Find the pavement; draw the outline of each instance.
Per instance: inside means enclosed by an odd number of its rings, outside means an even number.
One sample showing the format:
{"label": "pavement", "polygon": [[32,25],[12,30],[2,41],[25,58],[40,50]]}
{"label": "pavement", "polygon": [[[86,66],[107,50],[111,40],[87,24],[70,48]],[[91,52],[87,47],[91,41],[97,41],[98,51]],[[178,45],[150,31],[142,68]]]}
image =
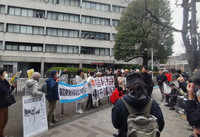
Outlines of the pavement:
{"label": "pavement", "polygon": [[[87,114],[80,115],[67,121],[58,124],[54,127],[50,129],[46,132],[36,136],[39,137],[90,137],[112,137],[114,132],[115,134],[117,131],[112,125],[111,119],[111,115],[112,105],[108,104],[106,105],[100,109],[91,112]],[[161,134],[161,137],[188,137],[192,132],[186,129],[187,125],[188,124],[186,120],[185,115],[182,115],[174,111],[169,110],[169,108],[164,106],[165,103],[160,101],[161,96],[158,87],[155,87],[153,93],[153,98],[159,103],[163,113],[165,121],[165,125],[164,129]]]}

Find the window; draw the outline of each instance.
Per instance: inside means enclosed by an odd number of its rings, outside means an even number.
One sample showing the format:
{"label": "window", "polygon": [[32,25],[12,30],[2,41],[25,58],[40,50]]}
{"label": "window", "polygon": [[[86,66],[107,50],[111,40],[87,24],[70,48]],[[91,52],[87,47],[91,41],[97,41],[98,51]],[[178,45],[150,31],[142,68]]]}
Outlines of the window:
{"label": "window", "polygon": [[7,65],[3,65],[3,67],[6,71],[8,73],[13,73],[13,65],[8,64],[10,65],[5,64]]}
{"label": "window", "polygon": [[19,48],[20,51],[25,51],[26,50],[26,46],[24,45],[20,45]]}
{"label": "window", "polygon": [[110,6],[107,4],[96,3],[87,1],[84,1],[82,7],[85,8],[95,10],[108,11],[110,10]]}
{"label": "window", "polygon": [[23,33],[28,34],[34,34],[43,35],[44,33],[44,28],[42,27],[30,26],[20,25],[12,24],[8,24],[7,28],[7,32]]}
{"label": "window", "polygon": [[0,5],[0,13],[5,13],[5,6],[4,5]]}
{"label": "window", "polygon": [[113,5],[112,11],[118,13],[119,13],[123,12],[125,8],[124,7],[116,6]]}
{"label": "window", "polygon": [[4,31],[4,24],[2,23],[0,23],[0,32],[3,31]]}
{"label": "window", "polygon": [[3,48],[3,42],[0,41],[0,50],[4,49]]}
{"label": "window", "polygon": [[9,9],[9,14],[11,15],[24,16],[29,17],[44,18],[45,16],[45,11],[32,9],[28,9],[15,7],[8,7]]}
{"label": "window", "polygon": [[109,51],[111,51],[107,48],[100,48],[90,47],[86,47],[82,46],[81,49],[81,54],[85,54],[100,55],[104,55],[109,56],[110,55]]}
{"label": "window", "polygon": [[116,40],[115,39],[116,34],[112,34],[112,40]]}
{"label": "window", "polygon": [[116,27],[117,25],[118,27],[119,21],[119,20],[112,20],[112,26]]}
{"label": "window", "polygon": [[85,23],[99,25],[109,26],[110,24],[110,20],[105,18],[92,17],[86,16],[82,16],[82,22]]}
{"label": "window", "polygon": [[79,52],[79,47],[78,46],[74,46],[60,45],[51,45],[47,44],[46,47],[45,51],[48,52],[57,53],[55,52],[60,53],[65,53],[74,54],[78,54]]}
{"label": "window", "polygon": [[47,35],[52,36],[56,36],[71,37],[79,37],[79,31],[77,30],[69,30],[63,29],[51,28],[47,28]]}
{"label": "window", "polygon": [[86,31],[82,31],[81,33],[81,37],[85,39],[90,39],[105,40],[110,40],[109,34],[107,33],[93,32]]}

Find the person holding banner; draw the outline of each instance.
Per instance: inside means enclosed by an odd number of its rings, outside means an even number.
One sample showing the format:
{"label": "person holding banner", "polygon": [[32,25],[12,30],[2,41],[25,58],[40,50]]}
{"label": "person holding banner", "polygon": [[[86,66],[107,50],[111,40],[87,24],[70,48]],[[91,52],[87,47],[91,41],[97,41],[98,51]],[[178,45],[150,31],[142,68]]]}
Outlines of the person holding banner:
{"label": "person holding banner", "polygon": [[5,100],[4,102],[5,97],[6,97],[10,94],[11,94],[14,89],[17,85],[16,83],[11,86],[10,85],[8,81],[6,79],[8,75],[6,72],[6,70],[2,68],[0,68],[0,137],[7,137],[4,134],[4,128],[5,128],[8,121],[8,104],[5,104]]}
{"label": "person holding banner", "polygon": [[56,70],[52,70],[50,73],[50,77],[45,81],[47,84],[47,93],[46,97],[48,101],[49,105],[47,117],[48,121],[48,125],[51,126],[55,125],[53,123],[57,122],[57,121],[54,116],[54,112],[56,107],[56,103],[58,99],[59,101],[58,90],[58,82],[60,81],[57,77],[58,74]]}
{"label": "person holding banner", "polygon": [[[81,69],[80,69],[76,72],[76,76],[74,80],[75,83],[73,84],[78,85],[84,82],[83,76],[84,76],[83,70]],[[83,104],[83,100],[81,99],[77,101],[76,102],[76,113],[82,114],[83,112],[83,108],[82,110]]]}
{"label": "person holding banner", "polygon": [[95,85],[94,84],[94,72],[90,72],[90,77],[88,77],[87,81],[87,85],[88,89],[87,87],[88,91],[88,98],[86,106],[86,109],[89,110],[91,108],[93,108],[93,103],[92,96],[94,89]]}
{"label": "person holding banner", "polygon": [[22,91],[26,92],[25,93],[25,96],[29,96],[29,95],[42,97],[44,94],[42,92],[38,92],[38,88],[39,84],[38,84],[40,76],[41,77],[40,73],[36,72],[35,71],[32,75],[32,79],[27,80],[23,88],[22,87]]}

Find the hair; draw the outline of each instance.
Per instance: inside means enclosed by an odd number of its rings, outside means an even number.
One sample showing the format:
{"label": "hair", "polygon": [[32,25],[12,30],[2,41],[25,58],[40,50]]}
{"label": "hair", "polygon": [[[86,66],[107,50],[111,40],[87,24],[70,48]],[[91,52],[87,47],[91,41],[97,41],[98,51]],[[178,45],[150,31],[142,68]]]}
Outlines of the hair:
{"label": "hair", "polygon": [[6,69],[2,68],[0,68],[0,76],[2,76],[5,70],[6,72]]}
{"label": "hair", "polygon": [[120,72],[118,76],[122,77],[120,76],[122,76],[122,72]]}
{"label": "hair", "polygon": [[139,98],[143,95],[148,96],[147,90],[145,88],[142,84],[135,84],[131,86],[129,90],[130,90],[131,95],[132,95],[137,98]]}
{"label": "hair", "polygon": [[94,76],[94,72],[90,72],[90,76]]}
{"label": "hair", "polygon": [[38,72],[34,72],[32,75],[32,79],[38,81],[39,81],[39,79],[41,76],[42,75]]}
{"label": "hair", "polygon": [[196,71],[191,78],[193,83],[198,86],[200,86],[200,69]]}
{"label": "hair", "polygon": [[80,76],[81,72],[83,72],[83,70],[82,69],[78,69],[76,73],[76,75]]}
{"label": "hair", "polygon": [[143,68],[146,68],[144,69],[148,70],[147,66],[143,66]]}
{"label": "hair", "polygon": [[122,91],[123,90],[122,87],[118,87],[117,89],[118,91]]}
{"label": "hair", "polygon": [[55,74],[56,76],[57,71],[56,70],[52,70],[50,73],[50,77],[53,78],[54,78]]}

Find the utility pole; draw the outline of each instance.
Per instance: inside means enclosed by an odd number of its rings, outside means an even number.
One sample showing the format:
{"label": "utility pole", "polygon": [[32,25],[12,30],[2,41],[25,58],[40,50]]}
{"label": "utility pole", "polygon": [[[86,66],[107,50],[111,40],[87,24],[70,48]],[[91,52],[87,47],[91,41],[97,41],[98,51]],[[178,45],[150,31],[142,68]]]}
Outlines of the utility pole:
{"label": "utility pole", "polygon": [[197,46],[197,29],[196,14],[196,2],[198,1],[194,0],[191,0],[191,39],[192,53],[193,53],[192,58],[192,70],[193,72],[196,67],[197,67],[196,64],[198,61]]}
{"label": "utility pole", "polygon": [[152,72],[154,67],[154,63],[153,56],[154,56],[153,47],[151,49],[151,55],[152,67]]}

